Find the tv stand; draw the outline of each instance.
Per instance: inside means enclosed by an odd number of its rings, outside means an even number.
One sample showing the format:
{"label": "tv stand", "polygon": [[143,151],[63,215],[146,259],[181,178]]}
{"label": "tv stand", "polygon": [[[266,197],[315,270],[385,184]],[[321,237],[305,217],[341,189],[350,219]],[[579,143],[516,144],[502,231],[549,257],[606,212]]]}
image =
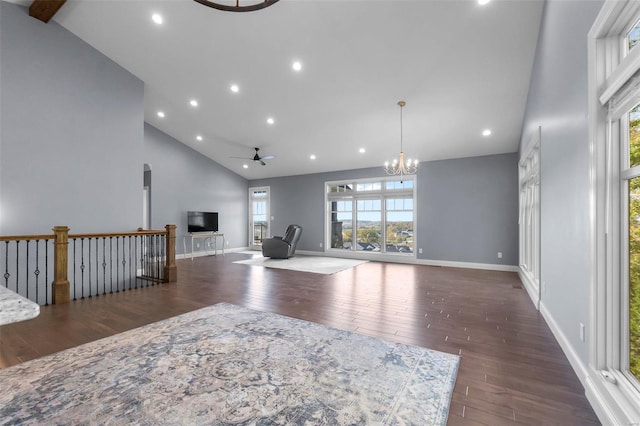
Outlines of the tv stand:
{"label": "tv stand", "polygon": [[[214,255],[217,255],[217,238],[220,237],[222,238],[222,253],[224,256],[225,237],[223,233],[215,232],[199,232],[195,233],[189,233],[183,237],[183,248],[185,257],[187,253],[186,248],[186,242],[187,238],[191,238],[191,260],[193,260],[194,254],[194,240],[199,239],[212,239],[213,241]],[[210,242],[209,245],[210,248]]]}

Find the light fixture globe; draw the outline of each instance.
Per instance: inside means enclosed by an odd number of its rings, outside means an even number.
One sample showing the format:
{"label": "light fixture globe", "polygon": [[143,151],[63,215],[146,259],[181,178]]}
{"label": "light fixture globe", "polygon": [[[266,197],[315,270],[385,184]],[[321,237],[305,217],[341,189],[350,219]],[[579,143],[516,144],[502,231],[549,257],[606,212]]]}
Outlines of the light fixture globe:
{"label": "light fixture globe", "polygon": [[411,175],[417,173],[419,162],[417,159],[413,160],[409,159],[405,160],[405,156],[403,150],[403,122],[402,109],[407,103],[403,101],[399,101],[398,104],[400,107],[400,153],[398,159],[394,159],[392,163],[385,162],[384,167],[384,171],[389,175],[400,175],[402,183],[402,177],[405,175]]}
{"label": "light fixture globe", "polygon": [[233,0],[214,2],[216,1],[202,0],[193,0],[199,3],[222,11],[243,12],[255,11],[258,10],[263,9],[272,5],[280,0]]}

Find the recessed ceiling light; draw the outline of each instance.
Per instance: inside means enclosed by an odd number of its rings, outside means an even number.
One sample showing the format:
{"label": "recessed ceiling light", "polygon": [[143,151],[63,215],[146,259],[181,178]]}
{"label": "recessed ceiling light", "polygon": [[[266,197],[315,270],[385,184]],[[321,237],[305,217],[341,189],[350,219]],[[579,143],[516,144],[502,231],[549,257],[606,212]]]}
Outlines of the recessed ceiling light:
{"label": "recessed ceiling light", "polygon": [[298,72],[302,70],[302,66],[301,62],[297,61],[294,61],[292,65],[293,70]]}
{"label": "recessed ceiling light", "polygon": [[243,167],[244,169],[248,169],[248,165],[246,164],[244,164]]}
{"label": "recessed ceiling light", "polygon": [[488,136],[492,134],[490,133],[492,133],[490,129],[486,129],[484,131],[483,129],[482,135],[484,136]]}
{"label": "recessed ceiling light", "polygon": [[155,13],[157,14],[153,14],[152,17],[153,22],[154,22],[159,25],[163,23],[163,17],[159,14]]}
{"label": "recessed ceiling light", "polygon": [[481,5],[485,5],[489,3],[491,1],[489,0],[478,0],[478,4]]}
{"label": "recessed ceiling light", "polygon": [[312,156],[311,154],[309,158],[312,160],[315,160],[316,159],[316,155],[312,154]]}
{"label": "recessed ceiling light", "polygon": [[238,93],[239,91],[239,86],[237,84],[233,84],[230,86],[230,90],[235,93]]}
{"label": "recessed ceiling light", "polygon": [[197,107],[198,105],[198,101],[194,99],[190,100],[190,105],[193,107]]}
{"label": "recessed ceiling light", "polygon": [[197,135],[196,138],[198,141],[202,141],[203,139],[204,138],[200,135]]}
{"label": "recessed ceiling light", "polygon": [[267,122],[269,125],[273,125],[275,122],[274,118],[270,117],[268,119],[267,117]]}
{"label": "recessed ceiling light", "polygon": [[361,153],[365,153],[366,152],[365,148],[360,148],[359,151]]}
{"label": "recessed ceiling light", "polygon": [[165,113],[162,111],[158,111],[157,114],[158,117],[163,118],[165,117]]}

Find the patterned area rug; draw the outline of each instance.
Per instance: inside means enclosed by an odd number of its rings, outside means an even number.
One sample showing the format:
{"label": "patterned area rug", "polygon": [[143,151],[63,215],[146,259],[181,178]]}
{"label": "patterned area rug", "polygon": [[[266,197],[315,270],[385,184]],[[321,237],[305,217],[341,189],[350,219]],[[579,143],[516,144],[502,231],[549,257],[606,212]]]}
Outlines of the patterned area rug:
{"label": "patterned area rug", "polygon": [[341,258],[336,258],[321,256],[313,256],[297,255],[288,259],[278,259],[264,258],[259,252],[251,259],[236,261],[232,263],[292,270],[323,274],[332,274],[349,269],[363,263],[368,262],[365,260],[360,260]]}
{"label": "patterned area rug", "polygon": [[0,425],[17,424],[205,425],[253,425],[292,424],[299,425],[390,424],[445,425],[459,362],[457,356],[417,347],[393,343],[278,315],[255,311],[228,304],[218,304],[8,368],[0,370]]}

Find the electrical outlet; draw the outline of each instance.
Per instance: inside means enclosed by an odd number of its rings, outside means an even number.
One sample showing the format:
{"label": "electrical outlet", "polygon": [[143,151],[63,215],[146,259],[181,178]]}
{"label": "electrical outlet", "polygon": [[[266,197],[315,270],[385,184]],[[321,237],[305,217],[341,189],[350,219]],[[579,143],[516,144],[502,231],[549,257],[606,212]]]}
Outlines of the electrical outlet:
{"label": "electrical outlet", "polygon": [[585,325],[582,323],[580,323],[579,326],[580,339],[583,343],[585,340]]}
{"label": "electrical outlet", "polygon": [[421,248],[420,247],[418,251],[420,255],[421,254],[423,253],[423,249]]}
{"label": "electrical outlet", "polygon": [[502,252],[498,252],[497,255],[498,258],[502,258],[503,256]]}
{"label": "electrical outlet", "polygon": [[200,243],[196,243],[196,248],[200,248]]}
{"label": "electrical outlet", "polygon": [[319,247],[322,248],[323,248],[323,243],[321,243],[323,242],[319,243]]}

